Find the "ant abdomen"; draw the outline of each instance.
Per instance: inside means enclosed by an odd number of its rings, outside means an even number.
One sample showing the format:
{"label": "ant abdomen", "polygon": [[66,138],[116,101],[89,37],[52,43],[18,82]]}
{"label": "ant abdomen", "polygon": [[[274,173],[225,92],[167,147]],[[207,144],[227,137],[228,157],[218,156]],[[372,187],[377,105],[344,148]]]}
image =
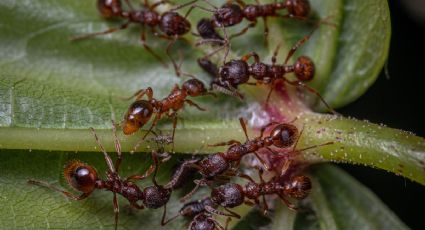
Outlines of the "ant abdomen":
{"label": "ant abdomen", "polygon": [[211,191],[211,198],[213,202],[223,207],[232,208],[241,205],[244,201],[244,193],[243,188],[241,185],[233,183],[228,183],[215,188]]}
{"label": "ant abdomen", "polygon": [[182,35],[187,33],[190,29],[191,25],[189,21],[185,18],[175,12],[167,12],[162,15],[161,20],[159,26],[161,31],[165,33],[165,34],[169,36]]}
{"label": "ant abdomen", "polygon": [[290,16],[294,16],[299,18],[303,18],[307,17],[310,13],[310,5],[308,1],[309,0],[286,0],[285,2],[285,6],[287,9],[290,15]]}
{"label": "ant abdomen", "polygon": [[76,160],[75,160],[68,163],[64,170],[64,176],[69,184],[75,189],[84,193],[91,193],[96,187],[96,183],[98,180],[97,172],[94,168],[86,164]]}
{"label": "ant abdomen", "polygon": [[162,186],[154,185],[155,186],[151,186],[147,187],[143,190],[144,198],[143,202],[145,206],[149,208],[154,209],[162,207],[169,201],[171,195],[171,191],[172,190],[163,188]]}
{"label": "ant abdomen", "polygon": [[289,181],[285,181],[284,186],[284,191],[287,196],[300,200],[306,198],[309,194],[311,190],[312,187],[310,178],[306,176],[298,175],[300,176],[295,176],[289,179]]}
{"label": "ant abdomen", "polygon": [[225,65],[221,67],[219,71],[220,77],[221,77],[232,86],[236,88],[238,85],[246,83],[249,79],[249,69],[248,65],[245,61],[239,60],[232,60],[229,62],[225,63]]}
{"label": "ant abdomen", "polygon": [[143,125],[147,123],[151,117],[153,113],[153,107],[151,103],[145,100],[137,100],[131,104],[127,112],[124,117],[123,125],[122,126],[123,132],[125,135],[129,135],[135,132],[140,129]]}
{"label": "ant abdomen", "polygon": [[98,0],[97,3],[97,8],[102,17],[107,18],[120,17],[122,12],[121,3],[121,1],[119,0]]}
{"label": "ant abdomen", "polygon": [[309,58],[305,56],[302,56],[298,58],[294,66],[294,72],[297,78],[301,81],[309,81],[313,79],[315,72],[315,67],[313,61]]}
{"label": "ant abdomen", "polygon": [[229,164],[225,157],[225,153],[217,153],[208,156],[200,161],[199,164],[201,167],[200,171],[206,178],[210,178],[220,174],[227,170],[229,168]]}

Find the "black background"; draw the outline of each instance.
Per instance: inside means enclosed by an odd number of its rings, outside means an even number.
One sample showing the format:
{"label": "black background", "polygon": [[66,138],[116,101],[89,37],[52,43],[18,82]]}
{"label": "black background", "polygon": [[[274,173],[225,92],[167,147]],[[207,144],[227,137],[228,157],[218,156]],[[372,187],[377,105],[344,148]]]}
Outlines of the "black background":
{"label": "black background", "polygon": [[[399,1],[389,1],[392,25],[392,36],[388,63],[389,79],[382,70],[378,79],[373,85],[361,98],[347,106],[338,110],[343,115],[368,120],[375,123],[383,123],[390,127],[397,128],[410,131],[421,137],[425,137],[425,111],[424,107],[425,91],[425,44],[425,23],[421,24],[413,19]],[[377,194],[408,226],[414,229],[425,229],[425,187],[409,180],[381,170],[359,166],[343,165],[342,167]]]}

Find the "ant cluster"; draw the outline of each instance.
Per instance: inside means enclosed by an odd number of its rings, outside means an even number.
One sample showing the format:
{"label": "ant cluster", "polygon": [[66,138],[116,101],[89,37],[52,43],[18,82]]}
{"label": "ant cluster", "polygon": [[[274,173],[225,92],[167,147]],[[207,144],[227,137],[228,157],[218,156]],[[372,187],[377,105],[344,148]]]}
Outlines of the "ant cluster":
{"label": "ant cluster", "polygon": [[[243,99],[243,95],[238,91],[238,85],[249,84],[267,84],[272,86],[267,98],[267,103],[276,82],[280,81],[296,87],[301,86],[317,96],[330,110],[334,112],[317,91],[304,83],[314,79],[315,68],[312,60],[305,56],[298,57],[293,65],[287,65],[290,59],[299,47],[311,37],[312,32],[296,43],[289,52],[283,64],[276,64],[279,46],[275,50],[270,64],[262,63],[257,53],[252,52],[237,59],[225,61],[230,48],[230,39],[245,34],[250,28],[255,26],[258,18],[264,19],[266,41],[268,32],[267,18],[272,17],[307,20],[310,13],[310,6],[307,0],[288,0],[266,4],[246,4],[241,0],[229,1],[220,7],[216,7],[207,0],[203,0],[211,9],[198,4],[198,0],[193,0],[161,13],[156,10],[158,6],[170,3],[164,0],[151,4],[144,0],[141,9],[135,9],[129,0],[125,0],[125,10],[120,0],[97,0],[97,7],[103,18],[120,18],[127,22],[116,28],[111,28],[100,32],[75,36],[71,40],[78,40],[111,33],[125,29],[132,23],[142,25],[141,42],[146,50],[163,63],[162,59],[147,45],[145,28],[149,27],[155,36],[169,40],[166,51],[174,66],[177,76],[185,75],[191,77],[180,86],[176,84],[169,95],[161,99],[156,99],[152,88],[140,89],[126,100],[134,99],[128,109],[120,126],[125,135],[134,134],[151,120],[151,126],[135,146],[134,151],[150,133],[155,135],[154,141],[162,145],[171,143],[174,152],[174,139],[177,122],[177,115],[187,104],[201,111],[206,110],[190,99],[196,97],[210,95],[215,96],[216,91]],[[244,204],[260,206],[265,215],[269,209],[266,196],[273,195],[279,198],[289,209],[298,210],[291,200],[301,200],[307,197],[312,187],[309,177],[302,175],[293,166],[293,156],[305,150],[332,144],[332,142],[312,146],[302,149],[297,149],[298,140],[303,133],[291,122],[282,123],[272,122],[261,128],[259,137],[248,138],[246,123],[243,118],[238,118],[246,138],[245,142],[230,140],[208,146],[229,146],[226,151],[185,160],[179,164],[167,183],[161,185],[155,180],[161,163],[173,157],[161,148],[151,154],[153,163],[144,174],[130,176],[124,179],[118,174],[122,160],[121,146],[116,133],[117,125],[112,122],[117,157],[115,164],[102,145],[93,128],[91,130],[104,156],[107,166],[106,179],[101,179],[94,167],[79,161],[72,161],[64,167],[64,177],[72,188],[82,193],[78,196],[42,181],[28,180],[30,184],[46,187],[59,192],[74,200],[86,199],[97,189],[113,192],[113,204],[115,215],[115,230],[118,225],[119,208],[117,194],[128,200],[132,208],[139,209],[151,209],[164,208],[161,225],[165,225],[181,216],[191,218],[189,229],[200,230],[226,229],[232,218],[240,218],[240,215],[231,209]],[[190,31],[191,25],[187,18],[194,8],[211,13],[211,17],[201,19],[197,25],[197,33],[201,38],[197,45],[209,43],[221,46],[205,56],[198,59],[198,65],[213,77],[208,90],[203,83],[191,74],[183,73],[170,54],[172,45]],[[192,177],[199,177],[194,180],[195,187],[180,199],[185,203],[178,213],[167,220],[166,207],[173,191],[182,188]],[[260,164],[254,168],[258,171],[258,181],[239,169],[244,156],[252,154]],[[157,135],[153,130],[164,114],[173,120],[172,136]],[[210,195],[199,200],[187,202],[201,186],[211,187]],[[229,36],[225,28],[241,23],[244,19],[249,20],[249,24],[239,32]],[[208,58],[222,49],[226,50],[223,66],[218,66]],[[278,167],[272,162],[267,162],[258,152],[268,152],[272,157],[284,159],[284,164]],[[152,185],[142,189],[136,182],[147,178],[152,175]],[[249,181],[244,184],[233,182],[230,178],[241,178]],[[216,215],[228,218],[224,224],[214,219]],[[189,6],[187,13],[183,16],[176,11]],[[265,170],[272,172],[273,176],[265,179],[263,175]],[[290,80],[285,76],[289,73],[294,73],[296,80]],[[249,83],[250,76],[255,79],[256,83]],[[223,37],[216,29],[223,29]],[[252,64],[247,63],[250,58],[255,59]]]}

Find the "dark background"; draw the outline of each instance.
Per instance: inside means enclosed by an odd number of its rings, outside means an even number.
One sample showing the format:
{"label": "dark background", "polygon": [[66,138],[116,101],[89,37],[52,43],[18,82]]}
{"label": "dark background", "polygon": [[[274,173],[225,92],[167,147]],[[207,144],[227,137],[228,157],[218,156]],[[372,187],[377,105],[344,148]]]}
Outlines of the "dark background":
{"label": "dark background", "polygon": [[[424,107],[425,91],[425,45],[425,23],[421,24],[412,17],[400,1],[389,1],[392,24],[392,36],[388,63],[389,79],[382,70],[378,79],[364,95],[356,101],[345,107],[338,110],[341,114],[361,119],[366,119],[374,123],[383,123],[390,127],[397,128],[410,131],[421,137],[425,137],[425,111]],[[402,177],[381,170],[358,166],[342,165],[343,168],[378,195],[408,226],[414,229],[425,229],[425,187]]]}

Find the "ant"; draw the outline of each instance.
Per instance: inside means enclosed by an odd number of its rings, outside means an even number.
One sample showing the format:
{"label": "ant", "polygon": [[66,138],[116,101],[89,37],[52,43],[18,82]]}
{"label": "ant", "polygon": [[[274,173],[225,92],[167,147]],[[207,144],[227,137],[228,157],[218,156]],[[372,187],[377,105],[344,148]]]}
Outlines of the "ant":
{"label": "ant", "polygon": [[[176,84],[169,95],[161,100],[153,99],[153,92],[152,88],[142,89],[138,91],[128,99],[135,97],[137,99],[130,106],[125,114],[123,123],[122,125],[124,134],[129,135],[137,131],[148,122],[154,113],[156,114],[150,127],[146,134],[143,136],[142,141],[148,135],[157,124],[157,123],[164,114],[173,119],[172,145],[172,149],[174,149],[174,138],[177,121],[177,112],[181,110],[186,103],[196,108],[201,111],[205,111],[205,109],[189,99],[187,99],[188,96],[195,97],[206,95],[210,95],[215,96],[215,94],[207,91],[203,83],[196,79],[189,79],[183,83],[182,88],[181,88]],[[140,99],[146,94],[149,100],[144,100]],[[140,143],[139,143],[133,148],[136,149]]]}
{"label": "ant", "polygon": [[[99,189],[107,190],[113,192],[113,204],[115,216],[115,229],[117,229],[118,223],[119,210],[117,194],[119,194],[128,200],[131,206],[137,209],[152,208],[158,208],[164,206],[164,214],[166,211],[166,206],[171,194],[171,190],[165,189],[156,182],[156,176],[158,168],[158,161],[154,152],[152,155],[154,162],[143,175],[132,175],[122,180],[119,174],[119,170],[122,160],[121,146],[116,134],[116,128],[113,122],[113,132],[115,140],[115,148],[118,155],[117,159],[114,164],[111,158],[105,150],[93,128],[90,129],[94,136],[96,141],[104,156],[108,169],[106,173],[106,180],[99,178],[95,168],[85,163],[75,160],[68,163],[64,169],[64,176],[70,186],[83,194],[77,196],[72,193],[62,189],[43,181],[32,180],[28,180],[29,184],[45,187],[61,193],[71,200],[81,200],[89,197],[94,190]],[[141,190],[133,181],[138,180],[142,180],[153,173],[153,186],[149,186]],[[144,204],[139,204],[140,200]]]}
{"label": "ant", "polygon": [[[228,183],[212,189],[211,194],[211,200],[219,206],[223,206],[228,213],[222,212],[210,206],[206,206],[205,208],[208,212],[220,215],[233,217],[234,213],[227,209],[239,206],[243,204],[252,205],[260,205],[259,198],[261,195],[263,202],[263,214],[266,215],[268,210],[268,206],[264,195],[269,195],[273,194],[278,195],[281,200],[285,203],[289,209],[293,210],[297,209],[286,197],[302,200],[308,196],[312,187],[310,178],[306,176],[300,175],[293,176],[283,180],[278,177],[274,177],[270,181],[265,182],[262,175],[263,171],[258,168],[260,183],[258,183],[249,176],[245,174],[237,175],[250,181],[244,187],[236,183]],[[254,200],[253,204],[250,200]]]}
{"label": "ant", "polygon": [[[227,46],[226,54],[224,59],[224,63],[229,51],[229,40],[235,37],[243,35],[251,28],[255,26],[257,22],[257,18],[263,17],[265,41],[267,45],[267,38],[269,30],[267,22],[267,17],[274,17],[293,18],[301,20],[306,20],[311,10],[309,2],[306,0],[287,0],[279,3],[276,1],[270,4],[262,4],[257,0],[256,0],[256,4],[246,4],[241,0],[236,0],[234,4],[233,1],[229,1],[220,7],[216,7],[207,0],[203,1],[215,9],[211,10],[197,5],[192,5],[192,7],[196,7],[214,14],[211,19],[202,19],[197,23],[197,28],[199,35],[203,40],[197,43],[197,45],[208,43],[218,43]],[[234,34],[229,37],[226,32],[225,27],[229,27],[241,23],[244,18],[251,22],[238,33]],[[214,28],[222,28],[225,36],[225,40],[220,36]],[[277,12],[284,9],[286,9],[288,13],[287,15],[282,15]],[[222,47],[208,55],[209,56],[224,48]]]}
{"label": "ant", "polygon": [[[271,170],[266,162],[258,155],[257,151],[264,148],[276,155],[280,154],[269,147],[273,146],[281,149],[293,146],[292,152],[301,152],[308,149],[316,148],[321,146],[333,144],[333,142],[328,142],[323,144],[311,146],[300,150],[296,150],[299,138],[303,131],[299,132],[297,127],[289,123],[282,123],[272,122],[261,128],[260,136],[250,140],[247,133],[247,129],[244,121],[241,117],[239,120],[246,138],[245,144],[236,140],[232,140],[225,142],[214,144],[208,146],[221,146],[230,145],[226,152],[219,152],[205,157],[201,159],[193,159],[183,163],[180,167],[179,171],[185,171],[187,166],[188,167],[197,169],[202,176],[202,179],[195,181],[196,186],[186,195],[182,199],[183,201],[191,197],[200,186],[208,185],[212,180],[221,178],[219,176],[234,176],[234,171],[238,166],[243,156],[248,154],[253,153],[267,170]],[[175,173],[170,180],[164,187],[167,188],[173,187],[180,179],[180,174]],[[276,125],[271,131],[269,136],[264,136],[264,131],[272,125]]]}
{"label": "ant", "polygon": [[210,213],[206,212],[205,207],[210,206],[208,207],[216,208],[219,206],[211,200],[213,199],[209,197],[202,198],[204,199],[189,202],[183,205],[183,207],[179,210],[178,214],[165,221],[161,223],[163,226],[174,220],[180,216],[183,216],[188,218],[192,218],[192,222],[189,225],[189,230],[212,230],[216,228],[223,230],[227,228],[230,218],[227,219],[224,227],[218,222],[212,218]]}
{"label": "ant", "polygon": [[[224,65],[219,68],[205,57],[198,59],[198,65],[210,75],[215,76],[211,84],[211,88],[220,92],[243,99],[243,95],[237,91],[238,85],[246,84],[250,85],[265,84],[271,85],[271,88],[267,96],[266,106],[276,83],[280,80],[296,87],[300,86],[317,96],[322,102],[333,114],[337,114],[314,88],[309,87],[305,82],[311,81],[314,77],[315,71],[315,67],[313,62],[309,57],[303,56],[298,57],[294,65],[287,65],[289,60],[300,46],[304,44],[311,36],[314,31],[314,29],[310,34],[302,38],[291,48],[287,55],[283,65],[276,64],[276,58],[280,48],[280,43],[276,48],[271,59],[272,64],[267,64],[260,61],[259,55],[255,52],[251,52],[244,56],[239,60],[235,59],[225,63]],[[284,76],[288,73],[294,73],[297,79],[298,80],[290,80]],[[256,81],[255,83],[249,82],[248,81],[251,75]],[[247,62],[252,56],[254,59],[254,63],[250,64]]]}
{"label": "ant", "polygon": [[[149,27],[155,36],[168,40],[169,42],[166,49],[166,53],[172,62],[177,76],[186,75],[180,71],[180,67],[170,55],[170,51],[173,44],[183,35],[189,32],[191,25],[187,18],[192,9],[190,9],[183,17],[175,11],[192,4],[198,0],[193,0],[187,3],[178,6],[161,14],[155,10],[157,7],[170,2],[166,0],[162,0],[150,5],[147,0],[144,0],[143,9],[135,10],[129,0],[124,1],[128,5],[129,11],[123,10],[121,6],[121,0],[97,0],[97,8],[102,17],[109,19],[114,18],[121,18],[127,20],[126,22],[118,27],[110,28],[104,31],[80,35],[72,37],[71,40],[79,40],[112,33],[126,29],[132,23],[141,25],[142,30],[140,39],[145,50],[146,50],[157,59],[166,66],[167,66],[163,61],[146,43],[146,36],[145,27]],[[162,33],[161,34],[156,31],[157,26]]]}

